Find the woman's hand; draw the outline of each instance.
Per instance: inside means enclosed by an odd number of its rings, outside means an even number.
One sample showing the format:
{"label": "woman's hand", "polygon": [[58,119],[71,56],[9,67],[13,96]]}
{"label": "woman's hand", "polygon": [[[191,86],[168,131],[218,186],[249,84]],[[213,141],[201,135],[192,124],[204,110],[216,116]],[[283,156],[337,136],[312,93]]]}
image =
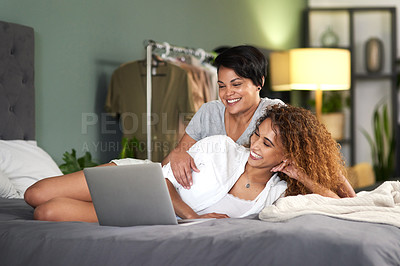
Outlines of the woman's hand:
{"label": "woman's hand", "polygon": [[313,193],[318,194],[322,196],[334,198],[340,198],[337,193],[334,192],[328,188],[316,183],[312,180],[309,177],[306,173],[297,167],[297,165],[289,160],[285,160],[280,164],[272,168],[270,172],[280,172],[284,173],[291,178],[299,181]]}
{"label": "woman's hand", "polygon": [[219,213],[206,213],[208,214],[198,215],[194,216],[196,217],[191,217],[191,219],[199,219],[216,218],[216,219],[231,218],[228,215]]}
{"label": "woman's hand", "polygon": [[285,174],[290,177],[290,178],[295,179],[301,182],[303,182],[306,177],[306,174],[302,171],[293,163],[289,160],[286,159],[278,165],[272,168],[271,171],[272,172],[281,172]]}
{"label": "woman's hand", "polygon": [[340,187],[338,190],[338,194],[341,198],[350,197],[355,197],[357,196],[353,188],[347,179],[342,173],[341,175],[341,181]]}
{"label": "woman's hand", "polygon": [[193,159],[186,151],[197,142],[186,133],[185,132],[180,141],[174,150],[170,152],[170,154],[163,160],[162,165],[166,165],[169,161],[174,176],[178,183],[183,187],[189,190],[192,184],[193,184],[192,179],[192,170],[199,173],[199,171],[195,164]]}
{"label": "woman's hand", "polygon": [[178,183],[184,187],[184,188],[189,189],[193,183],[192,178],[192,168],[194,172],[199,172],[199,171],[192,157],[185,151],[177,150],[173,150],[175,151],[172,151],[169,158],[172,171],[174,176]]}

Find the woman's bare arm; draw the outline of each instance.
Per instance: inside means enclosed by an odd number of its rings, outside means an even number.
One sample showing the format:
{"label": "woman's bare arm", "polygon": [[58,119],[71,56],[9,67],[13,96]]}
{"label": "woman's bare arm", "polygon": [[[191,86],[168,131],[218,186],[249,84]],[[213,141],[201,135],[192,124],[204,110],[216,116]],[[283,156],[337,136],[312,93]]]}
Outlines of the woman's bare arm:
{"label": "woman's bare arm", "polygon": [[355,191],[354,190],[346,178],[342,175],[341,176],[341,182],[337,191],[333,192],[332,190],[326,188],[321,185],[311,181],[305,175],[300,182],[301,182],[314,193],[320,194],[320,195],[329,197],[338,198],[355,197],[356,195]]}
{"label": "woman's bare arm", "polygon": [[338,194],[341,198],[350,197],[355,197],[356,195],[356,194],[353,188],[347,179],[344,175],[341,175],[341,181],[342,181],[340,186],[338,190]]}
{"label": "woman's bare arm", "polygon": [[182,218],[186,218],[191,219],[198,218],[198,215],[183,201],[173,185],[167,178],[166,181],[170,196],[173,204],[174,210],[176,214],[177,215]]}
{"label": "woman's bare arm", "polygon": [[291,163],[287,160],[286,160],[277,166],[271,169],[271,171],[276,172],[282,172],[289,176],[289,177],[297,180],[303,184],[306,187],[313,193],[318,194],[322,196],[334,198],[340,198],[340,196],[333,191],[315,182],[309,178],[307,174],[302,171],[299,170],[295,165]]}
{"label": "woman's bare arm", "polygon": [[340,198],[340,196],[331,190],[319,184],[314,182],[305,176],[304,176],[300,179],[296,179],[298,180],[313,193],[316,194],[318,194],[325,197],[338,198]]}
{"label": "woman's bare arm", "polygon": [[167,178],[166,181],[170,196],[173,204],[174,210],[176,214],[177,215],[182,218],[189,219],[210,218],[229,218],[226,214],[210,213],[202,215],[199,215],[193,211],[194,210],[183,201],[173,185]]}
{"label": "woman's bare arm", "polygon": [[162,161],[162,165],[169,163],[171,164],[171,168],[175,178],[176,178],[177,182],[185,188],[189,189],[193,183],[192,180],[192,171],[200,172],[195,164],[193,158],[186,151],[197,142],[195,140],[185,133],[176,148]]}

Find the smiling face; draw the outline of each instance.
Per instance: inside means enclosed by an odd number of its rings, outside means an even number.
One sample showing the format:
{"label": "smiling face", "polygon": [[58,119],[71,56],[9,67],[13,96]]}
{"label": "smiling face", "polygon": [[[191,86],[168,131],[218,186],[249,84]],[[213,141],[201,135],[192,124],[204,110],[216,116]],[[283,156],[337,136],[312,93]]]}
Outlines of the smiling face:
{"label": "smiling face", "polygon": [[219,69],[218,74],[219,96],[226,109],[230,114],[234,115],[238,114],[257,108],[260,101],[259,91],[257,86],[253,83],[251,79],[241,77],[237,75],[233,69],[221,66]]}
{"label": "smiling face", "polygon": [[276,130],[277,134],[273,131],[271,119],[267,118],[262,122],[251,137],[250,142],[250,154],[248,162],[252,167],[259,168],[264,168],[268,170],[277,165],[281,163],[284,159],[284,151],[279,135],[279,129]]}

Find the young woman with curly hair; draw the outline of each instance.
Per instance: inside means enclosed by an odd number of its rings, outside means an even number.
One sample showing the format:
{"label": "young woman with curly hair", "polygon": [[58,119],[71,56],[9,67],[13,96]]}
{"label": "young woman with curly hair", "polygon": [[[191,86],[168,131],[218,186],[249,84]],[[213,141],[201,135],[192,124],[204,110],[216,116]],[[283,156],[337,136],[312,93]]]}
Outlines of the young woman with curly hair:
{"label": "young woman with curly hair", "polygon": [[[207,137],[197,142],[187,151],[201,171],[193,173],[193,184],[189,190],[178,183],[175,178],[170,163],[162,167],[176,214],[182,218],[213,218],[244,217],[258,213],[267,205],[272,204],[281,197],[300,194],[317,193],[323,196],[338,198],[355,196],[354,191],[345,177],[344,163],[340,154],[339,146],[332,138],[325,128],[310,111],[287,105],[266,106],[265,113],[258,121],[255,130],[250,138],[250,147],[246,148],[236,143],[227,135],[218,135]],[[96,222],[97,218],[82,171],[68,175],[44,179],[31,186],[25,193],[25,200],[35,208],[34,219],[57,221],[81,221]],[[125,159],[113,161],[110,165],[120,165],[134,163]]]}
{"label": "young woman with curly hair", "polygon": [[[344,162],[340,153],[340,147],[325,128],[310,111],[302,108],[282,105],[266,106],[265,114],[258,120],[255,130],[250,138],[250,148],[246,149],[234,143],[228,136],[212,136],[198,142],[188,152],[198,165],[203,165],[203,169],[198,173],[193,173],[193,187],[188,191],[176,182],[172,172],[168,170],[168,165],[163,168],[175,210],[178,216],[187,218],[214,217],[219,214],[231,217],[243,217],[257,213],[265,206],[273,203],[280,197],[302,194],[315,193],[332,198],[349,197],[355,197],[355,192],[345,177],[346,173]],[[224,148],[223,152],[215,147],[222,143]]]}
{"label": "young woman with curly hair", "polygon": [[354,192],[349,183],[347,182],[345,164],[340,151],[340,145],[332,138],[330,133],[326,129],[310,111],[302,108],[286,106],[279,106],[275,105],[267,108],[265,115],[259,119],[258,125],[262,124],[267,118],[275,126],[271,129],[278,135],[284,149],[285,159],[283,163],[278,166],[273,168],[272,171],[279,172],[279,177],[287,182],[286,196],[310,193],[319,186],[330,190],[341,197],[355,196]]}

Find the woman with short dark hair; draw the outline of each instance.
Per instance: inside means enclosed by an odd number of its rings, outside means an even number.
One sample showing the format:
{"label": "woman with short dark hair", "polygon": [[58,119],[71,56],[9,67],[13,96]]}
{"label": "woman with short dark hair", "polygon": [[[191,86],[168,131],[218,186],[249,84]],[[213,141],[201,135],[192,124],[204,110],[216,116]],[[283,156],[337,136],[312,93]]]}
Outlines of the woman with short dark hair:
{"label": "woman with short dark hair", "polygon": [[217,72],[222,67],[233,69],[235,73],[244,78],[247,78],[251,80],[255,86],[262,88],[264,84],[267,62],[263,54],[256,48],[252,46],[243,45],[241,46],[237,46],[226,50],[222,53],[215,59],[214,63],[217,68]]}
{"label": "woman with short dark hair", "polygon": [[276,104],[284,104],[278,99],[260,98],[260,91],[263,86],[265,81],[266,67],[267,63],[263,54],[256,47],[245,45],[230,48],[221,53],[215,60],[218,72],[219,100],[204,103],[192,119],[186,129],[185,133],[176,148],[164,159],[163,164],[170,162],[174,175],[179,184],[186,188],[190,188],[192,181],[192,170],[199,171],[196,166],[192,158],[186,151],[196,142],[206,137],[216,135],[226,135],[235,141],[237,144],[244,145],[248,144],[249,137],[254,130],[257,119],[262,115],[262,111],[268,106]]}

